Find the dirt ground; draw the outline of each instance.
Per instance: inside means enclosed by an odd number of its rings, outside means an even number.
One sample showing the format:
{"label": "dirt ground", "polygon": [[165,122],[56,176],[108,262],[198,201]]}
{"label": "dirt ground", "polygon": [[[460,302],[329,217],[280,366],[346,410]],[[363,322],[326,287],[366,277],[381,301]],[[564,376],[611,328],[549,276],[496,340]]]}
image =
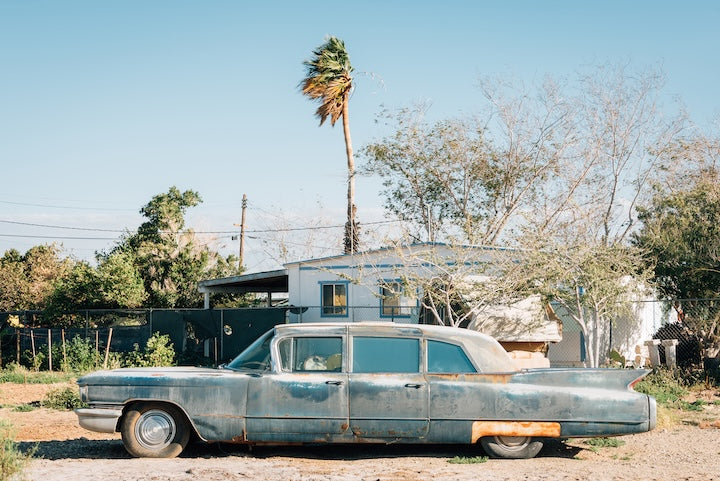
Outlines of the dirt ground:
{"label": "dirt ground", "polygon": [[241,446],[193,444],[177,459],[133,459],[125,452],[119,435],[93,433],[79,428],[74,413],[38,408],[28,412],[18,412],[12,408],[21,404],[38,403],[48,391],[67,385],[26,385],[0,384],[0,417],[11,420],[16,429],[21,449],[38,449],[25,477],[34,481],[76,481],[106,479],[116,481],[255,480],[278,481],[302,480],[323,481],[360,480],[364,481],[455,480],[594,480],[657,480],[720,481],[720,404],[715,404],[720,398],[717,392],[700,394],[709,402],[700,412],[684,414],[669,427],[661,427],[649,433],[622,437],[625,444],[619,447],[592,448],[580,440],[564,442],[550,441],[537,458],[529,460],[491,460],[478,464],[453,464],[448,461],[457,456],[473,457],[483,454],[480,448],[464,446],[376,446],[248,447]]}

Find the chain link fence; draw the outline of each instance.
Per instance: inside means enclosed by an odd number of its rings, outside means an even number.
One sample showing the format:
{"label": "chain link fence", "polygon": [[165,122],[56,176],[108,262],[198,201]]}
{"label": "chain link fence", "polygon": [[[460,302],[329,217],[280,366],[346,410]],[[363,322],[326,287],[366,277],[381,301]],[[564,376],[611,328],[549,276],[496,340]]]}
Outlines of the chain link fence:
{"label": "chain link fence", "polygon": [[242,309],[158,309],[136,310],[85,310],[68,313],[64,320],[71,320],[73,327],[65,328],[48,328],[41,311],[0,312],[0,367],[12,362],[29,364],[28,359],[40,352],[52,352],[47,346],[60,346],[76,337],[90,341],[100,353],[108,349],[116,353],[125,353],[133,351],[136,344],[142,348],[154,333],[168,335],[176,353],[189,363],[219,363],[231,359],[261,335],[275,325],[286,322],[286,308],[247,308]]}
{"label": "chain link fence", "polygon": [[[229,360],[272,326],[280,323],[341,321],[354,322],[373,320],[408,323],[434,323],[433,317],[418,306],[323,306],[234,309],[210,309],[86,310],[70,313],[66,320],[76,326],[65,330],[41,328],[44,324],[42,311],[0,312],[0,326],[5,326],[0,333],[0,365],[15,361],[22,353],[40,349],[49,343],[56,345],[77,335],[94,342],[98,350],[106,349],[108,339],[114,352],[130,352],[136,343],[142,346],[155,331],[169,335],[177,352],[186,352],[218,362]],[[600,329],[601,365],[619,361],[627,365],[646,366],[650,358],[646,342],[652,340],[677,340],[676,357],[678,366],[717,368],[720,348],[720,299],[687,299],[675,301],[648,301],[635,303],[628,316],[611,321]],[[556,313],[562,325],[562,341],[549,344],[547,355],[553,367],[586,367],[588,362],[583,328],[567,314],[556,308]],[[666,362],[665,346],[659,344],[660,362]],[[8,326],[27,326],[18,329]],[[114,330],[110,340],[110,327]]]}

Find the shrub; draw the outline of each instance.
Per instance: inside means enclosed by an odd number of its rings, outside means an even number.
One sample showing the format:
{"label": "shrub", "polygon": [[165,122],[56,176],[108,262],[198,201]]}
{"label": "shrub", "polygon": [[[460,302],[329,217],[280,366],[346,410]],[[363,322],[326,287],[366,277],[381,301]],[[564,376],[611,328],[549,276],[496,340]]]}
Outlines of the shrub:
{"label": "shrub", "polygon": [[17,444],[14,439],[15,432],[11,424],[7,420],[0,419],[0,479],[4,480],[8,480],[22,473],[32,457],[36,449],[34,449],[27,453],[23,453],[18,449]]}
{"label": "shrub", "polygon": [[175,351],[168,335],[161,335],[156,331],[148,340],[143,351],[140,351],[139,345],[135,343],[134,350],[125,355],[124,364],[128,367],[157,367],[174,365],[175,357]]}
{"label": "shrub", "polygon": [[49,391],[42,402],[42,406],[58,410],[70,410],[82,407],[84,407],[84,403],[80,400],[78,390],[68,387],[63,389],[57,389]]}
{"label": "shrub", "polygon": [[[101,363],[101,355],[95,348],[94,343],[87,339],[84,339],[76,335],[73,339],[66,343],[66,355],[67,361],[65,369],[77,373],[82,373],[98,369]],[[53,350],[57,349],[56,359],[62,359],[62,346],[56,346]]]}

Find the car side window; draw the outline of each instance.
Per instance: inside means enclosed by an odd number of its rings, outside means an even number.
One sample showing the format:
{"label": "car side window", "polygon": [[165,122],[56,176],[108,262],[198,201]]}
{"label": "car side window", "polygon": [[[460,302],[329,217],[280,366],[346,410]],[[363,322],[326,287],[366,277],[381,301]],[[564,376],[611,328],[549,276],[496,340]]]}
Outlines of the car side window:
{"label": "car side window", "polygon": [[342,337],[296,337],[282,340],[279,345],[281,367],[283,371],[297,372],[320,371],[340,372],[342,368]]}
{"label": "car side window", "polygon": [[355,336],[353,340],[353,372],[358,373],[414,373],[419,372],[419,362],[420,356],[419,339],[407,338],[363,337]]}
{"label": "car side window", "polygon": [[475,373],[477,371],[461,347],[456,345],[434,340],[428,340],[427,347],[428,352],[427,373]]}

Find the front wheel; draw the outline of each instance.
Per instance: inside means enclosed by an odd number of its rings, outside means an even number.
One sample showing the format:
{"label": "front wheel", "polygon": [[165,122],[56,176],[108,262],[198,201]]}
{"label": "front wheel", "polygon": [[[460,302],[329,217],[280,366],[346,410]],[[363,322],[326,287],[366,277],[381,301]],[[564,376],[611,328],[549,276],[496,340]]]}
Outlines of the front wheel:
{"label": "front wheel", "polygon": [[480,441],[483,448],[487,454],[495,458],[514,459],[527,459],[535,457],[543,447],[543,442],[531,437],[513,436],[493,436],[491,437],[483,437]]}
{"label": "front wheel", "polygon": [[127,451],[134,457],[171,458],[180,454],[189,442],[190,434],[190,429],[184,414],[175,406],[159,403],[139,403],[131,406],[124,415],[121,425],[121,431],[123,443]]}

